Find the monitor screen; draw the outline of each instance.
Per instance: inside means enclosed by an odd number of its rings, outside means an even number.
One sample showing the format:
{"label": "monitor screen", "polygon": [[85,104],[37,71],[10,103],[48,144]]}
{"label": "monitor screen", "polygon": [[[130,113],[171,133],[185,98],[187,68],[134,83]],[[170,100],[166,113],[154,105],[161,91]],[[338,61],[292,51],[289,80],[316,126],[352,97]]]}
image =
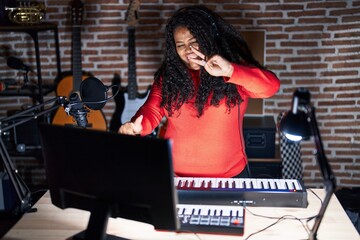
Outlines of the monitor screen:
{"label": "monitor screen", "polygon": [[108,217],[119,217],[149,223],[159,230],[178,230],[178,223],[176,212],[177,197],[174,186],[171,152],[171,144],[170,140],[136,136],[131,136],[90,129],[84,129],[55,125],[41,124],[39,128],[47,179],[52,203],[61,209],[70,208],[75,208],[91,212],[88,226],[86,230],[80,233],[75,237],[89,239],[106,239],[106,229]]}

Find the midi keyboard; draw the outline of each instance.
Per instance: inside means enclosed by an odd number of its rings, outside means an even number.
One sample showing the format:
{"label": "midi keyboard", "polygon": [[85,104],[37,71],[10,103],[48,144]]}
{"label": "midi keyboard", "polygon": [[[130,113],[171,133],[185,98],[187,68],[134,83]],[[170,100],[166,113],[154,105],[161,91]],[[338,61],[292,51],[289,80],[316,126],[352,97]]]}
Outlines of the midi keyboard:
{"label": "midi keyboard", "polygon": [[228,206],[206,205],[197,205],[181,204],[177,204],[178,216],[181,225],[179,231],[182,232],[203,233],[220,234],[239,235],[243,235],[244,231],[244,217],[245,212],[243,207],[239,206]]}
{"label": "midi keyboard", "polygon": [[175,177],[174,184],[177,190],[179,202],[181,204],[198,204],[221,205],[239,205],[273,207],[293,207],[306,208],[308,204],[307,199],[307,192],[302,181],[294,179],[271,179],[249,178],[199,178]]}

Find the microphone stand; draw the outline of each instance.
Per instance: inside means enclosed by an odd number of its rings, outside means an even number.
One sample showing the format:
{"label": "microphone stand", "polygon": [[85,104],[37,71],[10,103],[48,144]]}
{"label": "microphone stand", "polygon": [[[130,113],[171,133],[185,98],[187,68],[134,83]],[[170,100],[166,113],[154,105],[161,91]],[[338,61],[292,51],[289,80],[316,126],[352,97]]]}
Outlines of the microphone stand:
{"label": "microphone stand", "polygon": [[[4,118],[0,119],[0,153],[3,164],[5,169],[14,188],[16,194],[19,201],[19,206],[15,209],[14,213],[15,215],[26,212],[31,208],[31,193],[25,182],[23,180],[12,162],[9,154],[6,148],[2,138],[2,133],[14,127],[36,118],[43,115],[51,112],[62,106],[66,103],[65,97],[57,97],[50,100],[17,113],[9,117]],[[41,112],[36,113],[35,115],[29,116],[18,121],[18,119],[26,114],[34,111],[41,109]],[[55,105],[47,109],[43,110],[43,107],[49,104],[55,102]],[[14,121],[14,122],[3,127],[3,125],[10,121]]]}
{"label": "microphone stand", "polygon": [[317,232],[331,197],[335,190],[336,186],[336,180],[332,170],[326,157],[322,142],[315,115],[315,108],[308,105],[303,105],[301,110],[305,112],[308,118],[308,122],[309,122],[312,133],[313,134],[317,152],[316,155],[317,159],[324,181],[324,185],[326,194],[318,214],[315,218],[315,222],[313,227],[310,232],[309,236],[309,240],[317,240]]}

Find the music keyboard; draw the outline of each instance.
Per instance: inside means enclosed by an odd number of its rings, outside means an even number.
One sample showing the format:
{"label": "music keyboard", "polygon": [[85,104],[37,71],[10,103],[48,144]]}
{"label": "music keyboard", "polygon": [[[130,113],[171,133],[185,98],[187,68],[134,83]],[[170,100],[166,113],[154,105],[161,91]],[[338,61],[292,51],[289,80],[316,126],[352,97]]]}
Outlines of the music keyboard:
{"label": "music keyboard", "polygon": [[240,205],[253,206],[276,207],[295,207],[306,208],[308,204],[307,201],[307,192],[302,181],[294,179],[271,179],[249,178],[198,178],[176,177],[174,179],[174,184],[177,190],[179,202],[181,204],[202,204],[225,205]]}
{"label": "music keyboard", "polygon": [[245,209],[240,206],[229,206],[207,205],[199,205],[177,204],[177,214],[181,225],[180,226],[179,232],[207,233],[220,234],[243,235],[244,229]]}

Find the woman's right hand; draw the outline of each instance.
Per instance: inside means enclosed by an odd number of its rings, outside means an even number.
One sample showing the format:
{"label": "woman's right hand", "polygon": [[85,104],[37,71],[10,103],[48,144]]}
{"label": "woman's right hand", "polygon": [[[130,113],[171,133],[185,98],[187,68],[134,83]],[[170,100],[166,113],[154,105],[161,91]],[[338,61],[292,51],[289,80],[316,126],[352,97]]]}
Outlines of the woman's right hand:
{"label": "woman's right hand", "polygon": [[138,116],[134,122],[127,122],[122,125],[119,129],[118,133],[122,134],[133,135],[138,135],[140,134],[142,130],[142,126],[141,124],[143,117],[141,114],[139,117]]}

